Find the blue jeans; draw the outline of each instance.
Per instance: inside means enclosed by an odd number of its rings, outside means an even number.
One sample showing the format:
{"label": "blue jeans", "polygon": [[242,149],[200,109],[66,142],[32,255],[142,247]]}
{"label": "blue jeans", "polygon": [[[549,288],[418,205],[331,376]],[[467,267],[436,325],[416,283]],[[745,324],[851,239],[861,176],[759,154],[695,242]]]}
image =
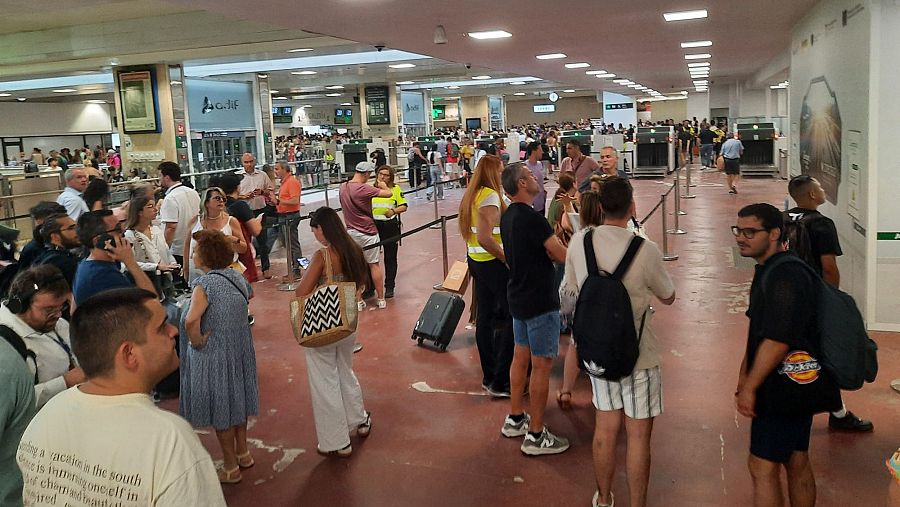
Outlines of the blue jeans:
{"label": "blue jeans", "polygon": [[714,164],[712,159],[714,152],[714,144],[701,144],[700,148],[701,162],[704,167],[710,167]]}

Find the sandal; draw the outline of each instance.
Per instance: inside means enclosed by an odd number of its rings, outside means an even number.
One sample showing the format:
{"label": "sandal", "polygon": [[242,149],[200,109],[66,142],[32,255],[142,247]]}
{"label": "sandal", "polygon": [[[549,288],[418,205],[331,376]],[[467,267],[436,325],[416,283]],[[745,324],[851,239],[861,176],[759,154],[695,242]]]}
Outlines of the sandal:
{"label": "sandal", "polygon": [[568,391],[558,391],[556,400],[558,405],[561,410],[570,410],[572,407],[571,401],[572,393]]}
{"label": "sandal", "polygon": [[217,474],[219,482],[225,484],[236,484],[242,481],[242,476],[240,472],[240,467],[238,466],[233,469],[229,471],[230,470],[221,469],[217,470]]}
{"label": "sandal", "polygon": [[252,457],[249,450],[243,454],[236,455],[238,467],[244,469],[249,468],[254,466],[255,462]]}
{"label": "sandal", "polygon": [[367,411],[366,413],[366,417],[363,423],[359,424],[357,428],[357,435],[360,437],[365,438],[369,436],[372,424],[371,421],[371,413]]}
{"label": "sandal", "polygon": [[346,458],[351,456],[352,452],[352,448],[350,444],[341,449],[329,451],[322,451],[317,445],[317,453],[323,456],[330,457],[337,457]]}

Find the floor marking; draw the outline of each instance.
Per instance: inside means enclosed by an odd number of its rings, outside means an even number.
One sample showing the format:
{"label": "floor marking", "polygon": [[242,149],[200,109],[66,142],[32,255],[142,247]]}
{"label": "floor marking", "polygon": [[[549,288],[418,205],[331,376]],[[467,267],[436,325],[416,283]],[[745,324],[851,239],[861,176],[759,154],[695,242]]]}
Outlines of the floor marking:
{"label": "floor marking", "polygon": [[673,349],[670,351],[674,356],[679,357],[683,357],[684,355],[684,354],[675,349]]}
{"label": "floor marking", "polygon": [[432,388],[424,380],[410,385],[412,388],[420,392],[427,393],[459,394],[475,396],[489,396],[489,394],[485,392],[478,392],[456,391]]}
{"label": "floor marking", "polygon": [[272,453],[278,451],[282,451],[282,457],[272,465],[274,471],[279,473],[284,471],[295,459],[298,455],[305,453],[305,449],[293,448],[286,448],[280,445],[274,446],[267,445],[260,439],[248,438],[247,442],[254,447]]}
{"label": "floor marking", "polygon": [[727,496],[727,489],[725,479],[725,466],[724,468],[725,460],[725,442],[724,437],[722,433],[718,436],[720,437],[721,447],[721,459],[722,463],[721,468],[721,476],[723,483],[723,495]]}
{"label": "floor marking", "polygon": [[738,429],[740,428],[739,426],[738,413],[739,412],[735,411],[734,416],[734,420],[736,428]]}
{"label": "floor marking", "polygon": [[519,476],[514,476],[513,481],[513,482],[518,483],[523,483],[525,482],[524,478],[523,478]]}

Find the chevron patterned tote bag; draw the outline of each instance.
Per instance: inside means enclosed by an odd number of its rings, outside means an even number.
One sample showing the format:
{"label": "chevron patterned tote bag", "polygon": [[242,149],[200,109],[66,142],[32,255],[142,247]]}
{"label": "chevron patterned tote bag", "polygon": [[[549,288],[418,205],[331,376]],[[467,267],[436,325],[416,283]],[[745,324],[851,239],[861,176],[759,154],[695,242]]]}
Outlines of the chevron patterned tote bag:
{"label": "chevron patterned tote bag", "polygon": [[295,299],[290,304],[291,318],[294,335],[300,345],[307,347],[319,347],[335,343],[356,331],[357,325],[356,282],[334,282],[331,261],[325,248],[326,281],[307,296]]}

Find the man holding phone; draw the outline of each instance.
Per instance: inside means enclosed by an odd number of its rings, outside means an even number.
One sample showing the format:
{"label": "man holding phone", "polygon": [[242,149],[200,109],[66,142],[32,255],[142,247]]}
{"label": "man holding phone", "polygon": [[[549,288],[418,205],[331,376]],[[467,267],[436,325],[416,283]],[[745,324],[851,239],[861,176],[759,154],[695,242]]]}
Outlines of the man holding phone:
{"label": "man holding phone", "polygon": [[82,214],[77,223],[77,234],[82,244],[90,247],[90,255],[79,264],[73,284],[74,303],[79,304],[88,298],[98,293],[118,288],[138,287],[155,293],[154,285],[135,260],[131,244],[122,235],[122,227],[110,210],[98,210]]}

